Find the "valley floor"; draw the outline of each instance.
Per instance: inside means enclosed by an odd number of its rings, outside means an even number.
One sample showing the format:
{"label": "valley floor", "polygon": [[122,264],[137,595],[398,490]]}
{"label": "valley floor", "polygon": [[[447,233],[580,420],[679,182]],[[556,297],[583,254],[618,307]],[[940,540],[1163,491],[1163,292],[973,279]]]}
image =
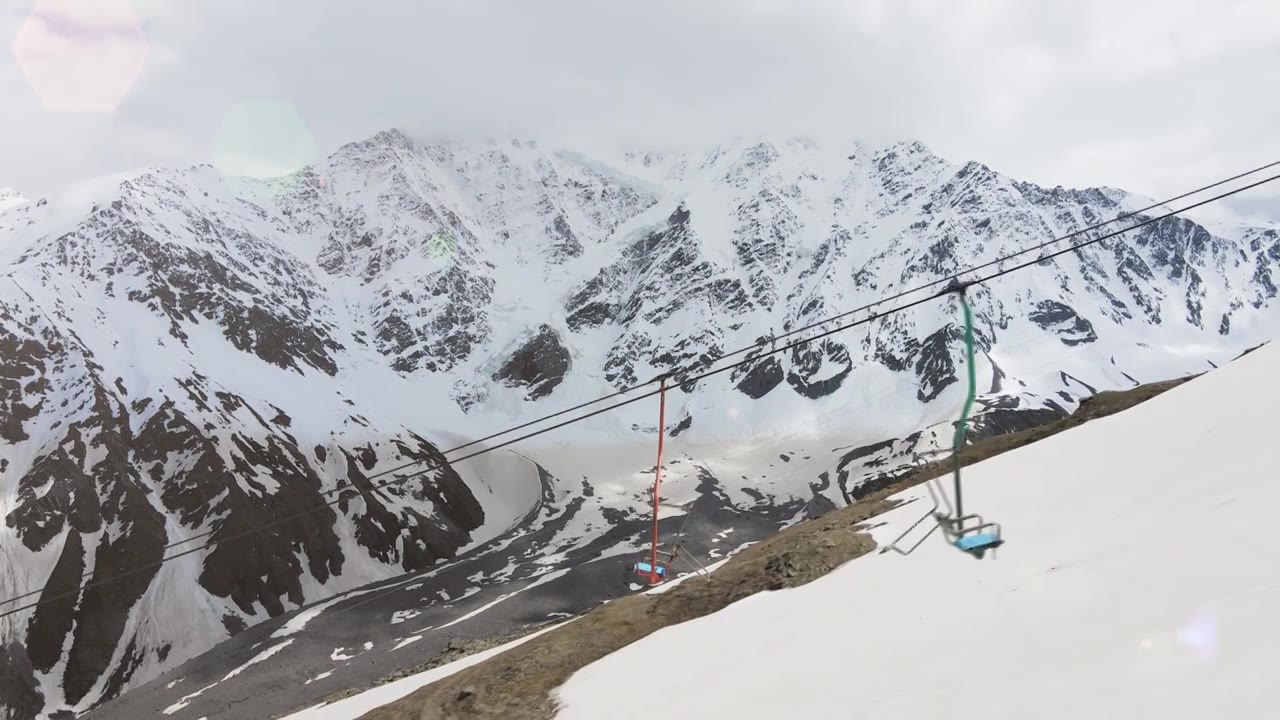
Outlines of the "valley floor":
{"label": "valley floor", "polygon": [[[88,720],[135,720],[143,717],[220,720],[279,717],[409,674],[446,659],[585,613],[602,603],[629,594],[636,587],[626,569],[634,554],[627,550],[635,537],[643,537],[650,525],[646,518],[620,519],[585,546],[562,557],[547,558],[546,539],[560,537],[574,518],[566,514],[533,531],[522,527],[433,570],[362,588],[251,628],[164,675],[82,716]],[[725,554],[737,546],[772,534],[795,511],[762,506],[754,512],[706,501],[685,528],[687,548],[701,556]],[[664,522],[664,533],[674,533],[683,518],[675,515]]]}

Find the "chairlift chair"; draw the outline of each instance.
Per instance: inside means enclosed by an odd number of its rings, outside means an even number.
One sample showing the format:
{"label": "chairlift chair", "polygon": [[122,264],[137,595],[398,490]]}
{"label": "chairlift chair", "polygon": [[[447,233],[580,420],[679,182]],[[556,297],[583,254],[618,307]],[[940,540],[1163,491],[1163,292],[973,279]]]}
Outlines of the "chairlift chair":
{"label": "chairlift chair", "polygon": [[631,565],[631,573],[641,576],[652,582],[660,582],[668,579],[679,549],[668,550],[659,549],[657,553],[658,557],[655,570],[652,551],[648,550],[642,551],[640,557]]}
{"label": "chairlift chair", "polygon": [[[902,555],[909,555],[940,527],[948,543],[980,560],[988,550],[994,550],[1004,543],[1001,526],[994,522],[986,522],[980,515],[972,514],[957,517],[948,498],[935,479],[927,482],[926,487],[933,500],[933,506],[907,528],[889,544],[880,550],[881,554],[892,551]],[[904,549],[899,544],[918,527],[927,520],[934,520],[928,530],[909,546]]]}
{"label": "chairlift chair", "polygon": [[[993,522],[987,522],[978,514],[963,514],[960,454],[964,444],[970,409],[976,397],[976,388],[972,313],[965,295],[966,285],[954,280],[945,291],[958,293],[964,317],[968,378],[968,392],[961,418],[955,423],[956,433],[952,448],[955,509],[936,477],[925,484],[933,500],[933,506],[880,552],[892,551],[908,556],[941,526],[949,544],[977,559],[982,559],[988,550],[993,551],[1004,543],[1000,524]],[[931,518],[936,521],[924,535],[904,550],[898,544],[925,521]]]}
{"label": "chairlift chair", "polygon": [[[988,550],[993,550],[1003,544],[1000,524],[993,522],[985,522],[980,515],[973,514],[954,519],[948,518],[939,521],[949,542],[957,548],[978,559],[982,558]],[[976,523],[967,528],[966,523]]]}

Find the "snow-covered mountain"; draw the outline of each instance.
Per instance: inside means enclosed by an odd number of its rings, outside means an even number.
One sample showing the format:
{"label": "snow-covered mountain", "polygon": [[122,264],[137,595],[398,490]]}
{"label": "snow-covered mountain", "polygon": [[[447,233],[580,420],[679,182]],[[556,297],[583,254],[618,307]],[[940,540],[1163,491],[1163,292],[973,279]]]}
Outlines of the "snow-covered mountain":
{"label": "snow-covered mountain", "polygon": [[0,212],[23,204],[27,202],[25,198],[16,191],[8,188],[0,187]]}
{"label": "snow-covered mountain", "polygon": [[[1007,544],[979,563],[934,536],[905,558],[892,553],[863,556],[804,586],[757,595],[707,616],[656,632],[577,671],[557,692],[559,720],[649,718],[887,717],[924,720],[960,712],[988,718],[1195,717],[1265,718],[1273,716],[1273,695],[1260,670],[1280,663],[1280,630],[1273,613],[1280,596],[1280,549],[1270,538],[1270,501],[1279,499],[1271,455],[1280,349],[1275,343],[1148,402],[970,467],[965,473],[967,507],[1001,523]],[[910,527],[930,501],[923,486],[892,496],[906,505],[876,517],[873,536],[882,547]],[[670,665],[677,657],[680,681],[665,684],[662,693],[636,693],[636,668]],[[309,717],[357,717],[338,708]],[[1223,552],[1227,547],[1250,547],[1250,553]]]}
{"label": "snow-covered mountain", "polygon": [[[0,595],[11,597],[47,586],[45,605],[1,620],[0,702],[16,718],[52,708],[85,709],[159,674],[252,624],[354,587],[435,564],[457,553],[577,513],[582,521],[542,546],[557,557],[645,510],[644,475],[610,478],[585,472],[550,449],[648,444],[657,430],[652,404],[640,403],[479,460],[450,464],[443,450],[672,370],[705,368],[714,356],[1146,204],[1120,190],[1044,188],[1012,180],[978,163],[954,164],[916,143],[836,147],[803,140],[734,142],[702,152],[585,154],[524,141],[422,142],[389,130],[341,149],[316,166],[275,182],[224,178],[211,168],[155,169],[81,183],[57,197],[0,209],[0,559]],[[1206,369],[1274,332],[1280,238],[1275,227],[1237,225],[1211,231],[1189,219],[1170,219],[973,289],[984,396],[978,431],[1000,432],[1066,412],[1092,392]],[[755,434],[806,433],[840,440],[820,475],[721,482],[721,497],[746,506],[845,501],[860,479],[945,445],[960,389],[956,305],[941,299],[685,387],[668,402],[668,433],[704,447],[741,442]],[[413,459],[439,466],[421,475],[395,469]],[[211,540],[213,546],[157,567],[153,563]],[[147,568],[100,588],[93,583],[139,566]],[[596,493],[605,479],[621,490]]]}

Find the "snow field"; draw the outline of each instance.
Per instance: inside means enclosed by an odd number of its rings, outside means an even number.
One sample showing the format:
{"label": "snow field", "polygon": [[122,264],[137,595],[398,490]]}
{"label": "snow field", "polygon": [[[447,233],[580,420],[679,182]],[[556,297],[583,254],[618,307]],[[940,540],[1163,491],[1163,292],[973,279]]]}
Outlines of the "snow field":
{"label": "snow field", "polygon": [[[713,615],[660,631],[577,672],[559,692],[565,707],[559,719],[614,718],[800,717],[935,718],[959,712],[987,718],[1137,718],[1272,717],[1269,668],[1280,667],[1280,547],[1271,540],[1269,517],[1280,496],[1269,457],[1273,433],[1270,411],[1280,400],[1280,386],[1270,379],[1280,364],[1280,347],[1270,346],[1126,412],[1094,422],[966,469],[966,508],[1002,523],[1007,543],[993,560],[976,561],[933,537],[907,559],[894,554],[865,556],[807,586],[751,597]],[[923,487],[899,496],[919,499],[886,515],[874,537],[885,544],[926,509]],[[634,693],[635,667],[667,667],[660,693]]]}

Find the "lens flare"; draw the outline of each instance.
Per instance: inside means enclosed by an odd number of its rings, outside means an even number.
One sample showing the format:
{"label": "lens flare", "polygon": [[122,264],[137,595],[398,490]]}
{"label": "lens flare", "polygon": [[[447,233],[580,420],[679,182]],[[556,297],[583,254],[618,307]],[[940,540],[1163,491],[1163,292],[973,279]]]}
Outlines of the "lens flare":
{"label": "lens flare", "polygon": [[38,0],[20,27],[12,46],[13,55],[35,94],[47,109],[56,112],[113,113],[129,94],[146,62],[148,43],[128,3],[124,0]]}
{"label": "lens flare", "polygon": [[1177,636],[1179,641],[1205,659],[1212,659],[1216,656],[1217,648],[1217,617],[1212,613],[1203,613],[1179,630]]}
{"label": "lens flare", "polygon": [[317,151],[312,135],[301,116],[293,106],[284,101],[241,102],[229,110],[211,144],[210,155],[214,166],[233,190],[255,194],[277,195],[296,189],[300,181],[300,171],[316,161]]}
{"label": "lens flare", "polygon": [[456,254],[457,244],[455,239],[452,234],[442,231],[432,235],[427,244],[427,251],[428,257],[434,261],[442,263],[447,263],[453,260]]}

